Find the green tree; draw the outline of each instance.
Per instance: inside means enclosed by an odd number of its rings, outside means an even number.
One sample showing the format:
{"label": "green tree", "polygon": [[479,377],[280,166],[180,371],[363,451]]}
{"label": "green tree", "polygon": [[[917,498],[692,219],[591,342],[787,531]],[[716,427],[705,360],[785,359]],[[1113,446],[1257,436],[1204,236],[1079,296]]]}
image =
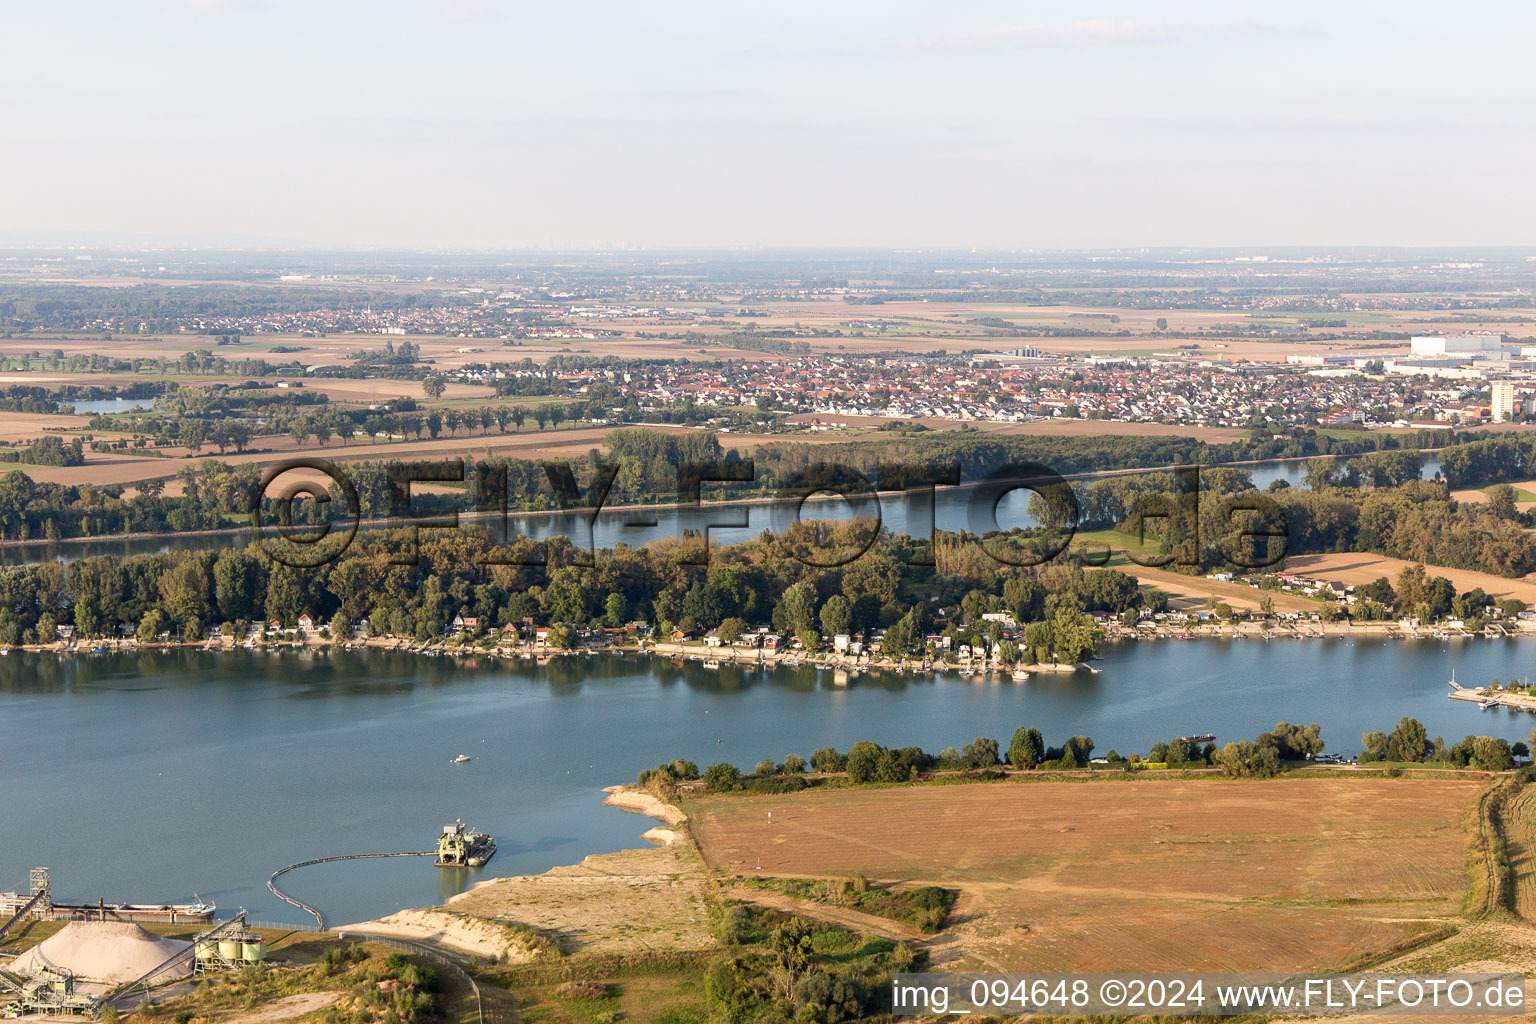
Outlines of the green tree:
{"label": "green tree", "polygon": [[977,737],[972,743],[966,744],[962,751],[962,757],[969,768],[980,769],[990,768],[1001,763],[999,753],[999,743],[994,739],[983,737]]}
{"label": "green tree", "polygon": [[769,974],[775,996],[780,1005],[792,1005],[796,987],[811,969],[814,950],[814,930],[811,924],[803,918],[792,916],[773,929],[768,941],[770,969]]}
{"label": "green tree", "polygon": [[627,618],[628,612],[628,605],[625,597],[622,593],[614,592],[607,595],[604,606],[604,624],[609,627],[617,627],[623,625]]}
{"label": "green tree", "polygon": [[1377,731],[1362,733],[1362,751],[1358,759],[1363,763],[1384,760],[1387,752],[1388,738],[1386,732]]}
{"label": "green tree", "polygon": [[799,634],[814,627],[816,623],[816,592],[814,586],[802,580],[792,585],[785,590],[779,604],[779,610],[784,618],[782,623],[775,622],[782,631],[793,634]]}
{"label": "green tree", "polygon": [[1513,520],[1518,519],[1517,496],[1515,489],[1505,483],[1488,488],[1487,493],[1487,507],[1490,513],[1500,519],[1507,520]]}
{"label": "green tree", "polygon": [[1090,760],[1094,744],[1091,738],[1080,735],[1074,735],[1064,745],[1066,752],[1070,753],[1078,764],[1086,764]]}
{"label": "green tree", "polygon": [[1094,657],[1097,653],[1097,646],[1103,635],[1101,627],[1097,626],[1089,616],[1063,608],[1054,617],[1051,624],[1052,642],[1058,661],[1067,664],[1072,664]]}
{"label": "green tree", "polygon": [[159,609],[151,609],[145,612],[138,625],[135,635],[140,643],[153,643],[160,633],[165,631],[164,618]]}
{"label": "green tree", "polygon": [[850,601],[841,594],[834,594],[823,604],[820,615],[824,635],[833,636],[849,634],[851,630],[853,609]]}
{"label": "green tree", "polygon": [[1415,719],[1404,716],[1387,739],[1384,751],[1384,759],[1390,761],[1420,762],[1424,759],[1430,747],[1425,727]]}
{"label": "green tree", "polygon": [[1507,771],[1513,767],[1513,754],[1509,742],[1501,738],[1482,736],[1475,739],[1473,745],[1473,761],[1477,767],[1490,771]]}
{"label": "green tree", "polygon": [[1043,758],[1044,746],[1042,735],[1037,728],[1020,726],[1014,733],[1008,749],[1008,759],[1010,764],[1023,768],[1036,768]]}
{"label": "green tree", "polygon": [[586,589],[583,585],[580,568],[568,566],[558,570],[552,576],[544,595],[550,617],[553,622],[582,623],[587,621]]}
{"label": "green tree", "polygon": [[1279,760],[1273,748],[1248,741],[1227,743],[1216,755],[1216,764],[1222,769],[1223,775],[1229,778],[1273,778],[1279,771]]}
{"label": "green tree", "polygon": [[[813,751],[811,763],[813,771],[824,774],[841,772],[844,768],[846,759],[834,748],[829,746]],[[1533,737],[1536,737],[1536,731],[1533,731]]]}
{"label": "green tree", "polygon": [[710,766],[703,773],[702,777],[706,790],[714,793],[723,792],[739,788],[743,777],[739,770],[729,763],[722,762]]}

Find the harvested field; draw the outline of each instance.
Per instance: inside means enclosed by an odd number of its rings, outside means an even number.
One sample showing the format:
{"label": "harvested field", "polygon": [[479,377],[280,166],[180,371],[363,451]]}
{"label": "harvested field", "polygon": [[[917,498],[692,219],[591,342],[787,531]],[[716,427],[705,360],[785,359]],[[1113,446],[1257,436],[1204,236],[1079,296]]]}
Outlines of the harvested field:
{"label": "harvested field", "polygon": [[1456,918],[1466,886],[1464,812],[1483,786],[1478,780],[1295,779],[1268,781],[1160,781],[1030,782],[813,792],[791,796],[702,797],[685,805],[710,867],[719,873],[788,876],[866,875],[880,882],[935,884],[961,889],[953,930],[966,957],[981,965],[1031,971],[1285,970],[1339,966],[1360,954],[1409,941]]}
{"label": "harvested field", "polygon": [[[1366,584],[1384,576],[1394,583],[1402,570],[1418,563],[1371,553],[1333,553],[1331,554],[1289,556],[1286,563],[1289,571],[1327,581],[1338,581],[1348,585]],[[1480,586],[1492,599],[1516,598],[1536,606],[1536,581],[1529,578],[1513,579],[1480,572],[1425,565],[1425,569],[1431,577],[1442,576],[1450,580],[1460,593]]]}
{"label": "harvested field", "polygon": [[1238,610],[1259,611],[1261,599],[1268,595],[1273,601],[1275,611],[1315,612],[1320,608],[1319,602],[1295,594],[1255,589],[1244,584],[1214,580],[1201,576],[1188,576],[1167,570],[1144,567],[1132,564],[1115,564],[1120,570],[1135,577],[1142,586],[1161,590],[1169,594],[1171,607],[1187,610],[1206,610],[1209,600],[1224,602]]}
{"label": "harvested field", "polygon": [[87,427],[91,417],[80,415],[48,414],[12,412],[0,412],[0,438],[14,442],[29,441],[49,433],[56,433],[67,430],[78,430]]}
{"label": "harvested field", "polygon": [[[1515,507],[1522,512],[1527,511],[1536,506],[1536,481],[1526,480],[1510,484],[1515,490]],[[1482,504],[1489,501],[1488,491],[1495,485],[1490,485],[1481,489],[1460,489],[1451,492],[1450,496],[1456,501]]]}
{"label": "harvested field", "polygon": [[[488,447],[490,452],[528,460],[584,457],[593,448],[605,449],[604,440],[613,427],[581,427],[569,429],[464,435],[419,441],[409,440],[376,443],[357,438],[345,445],[335,440],[323,447],[313,443],[297,448],[290,437],[263,438],[257,443],[271,451],[220,454],[206,450],[200,454],[157,458],[87,452],[85,465],[73,467],[17,466],[35,480],[59,483],[129,484],[144,480],[174,476],[184,465],[199,466],[204,459],[211,458],[234,465],[249,463],[264,465],[297,458],[323,458],[343,463],[387,462],[396,460],[465,458],[468,462],[484,455]],[[660,425],[652,428],[662,432],[685,432],[694,428]]]}

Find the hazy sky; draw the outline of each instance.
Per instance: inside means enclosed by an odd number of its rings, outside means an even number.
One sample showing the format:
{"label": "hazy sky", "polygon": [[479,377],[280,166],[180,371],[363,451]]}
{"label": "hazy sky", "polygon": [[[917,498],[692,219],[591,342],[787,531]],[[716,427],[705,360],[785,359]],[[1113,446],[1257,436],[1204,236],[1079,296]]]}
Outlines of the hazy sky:
{"label": "hazy sky", "polygon": [[11,0],[0,12],[6,43],[0,67],[0,241],[125,239],[430,248],[604,247],[609,245],[1079,247],[1181,244],[1536,244],[1530,170],[1536,151],[1536,6],[1511,3],[1327,2],[947,3],[858,0],[766,3],[497,3],[478,0]]}

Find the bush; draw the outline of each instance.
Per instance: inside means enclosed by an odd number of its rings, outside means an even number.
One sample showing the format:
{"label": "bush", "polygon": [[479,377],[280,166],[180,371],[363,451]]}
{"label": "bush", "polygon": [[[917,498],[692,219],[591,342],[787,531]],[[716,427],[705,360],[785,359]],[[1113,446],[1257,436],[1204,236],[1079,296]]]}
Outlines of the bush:
{"label": "bush", "polygon": [[715,928],[717,940],[723,945],[741,945],[752,940],[756,932],[751,913],[745,905],[735,904],[725,908]]}
{"label": "bush", "polygon": [[935,933],[940,930],[943,920],[946,915],[942,909],[920,908],[912,912],[910,919],[912,924],[924,933],[929,934]]}
{"label": "bush", "polygon": [[758,778],[747,778],[742,781],[740,788],[753,793],[774,794],[784,794],[798,792],[808,788],[808,784],[803,777],[796,775],[784,777]]}
{"label": "bush", "polygon": [[740,788],[742,777],[742,773],[731,764],[722,762],[711,766],[703,772],[702,779],[708,792],[723,792]]}

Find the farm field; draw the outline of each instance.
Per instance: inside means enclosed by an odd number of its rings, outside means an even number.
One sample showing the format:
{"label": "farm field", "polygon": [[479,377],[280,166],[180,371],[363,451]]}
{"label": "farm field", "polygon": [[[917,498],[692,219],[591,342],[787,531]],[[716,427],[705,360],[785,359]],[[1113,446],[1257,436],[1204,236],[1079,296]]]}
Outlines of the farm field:
{"label": "farm field", "polygon": [[1170,595],[1170,606],[1182,610],[1207,610],[1209,600],[1225,602],[1237,610],[1258,611],[1263,597],[1270,596],[1277,612],[1312,612],[1318,609],[1318,602],[1302,596],[1283,592],[1255,589],[1244,584],[1209,579],[1203,576],[1190,576],[1164,569],[1143,567],[1122,559],[1124,565],[1112,560],[1110,564],[1135,577],[1143,587],[1160,589]]}
{"label": "farm field", "polygon": [[49,414],[12,412],[0,412],[0,438],[16,442],[25,442],[49,434],[82,429],[90,423],[90,417],[81,415]]}
{"label": "farm field", "polygon": [[1278,970],[1339,967],[1358,956],[1414,940],[1458,916],[1467,882],[1463,815],[1484,784],[1479,780],[1294,779],[1265,781],[1167,780],[1005,783],[821,791],[784,796],[737,796],[690,799],[685,807],[710,868],[725,875],[848,876],[861,872],[879,883],[933,884],[960,889],[951,927],[966,960],[993,970],[1041,971]]}
{"label": "farm field", "polygon": [[[73,467],[16,466],[35,480],[59,483],[131,484],[144,480],[174,476],[183,466],[197,466],[210,457],[233,465],[277,463],[296,458],[323,458],[345,463],[381,462],[402,459],[444,459],[460,457],[470,460],[490,452],[525,459],[585,457],[592,447],[606,449],[603,440],[613,428],[604,426],[463,435],[421,441],[402,440],[386,443],[357,438],[345,445],[335,440],[324,446],[311,442],[299,448],[288,435],[264,437],[255,442],[270,451],[220,454],[211,448],[193,456],[184,449],[168,449],[168,457],[150,457],[86,451],[86,465]],[[686,432],[692,428],[656,424],[653,429],[662,432]]]}
{"label": "farm field", "polygon": [[[1526,480],[1510,484],[1515,490],[1515,506],[1521,511],[1527,511],[1536,506],[1536,481]],[[1488,493],[1495,485],[1489,485],[1479,489],[1460,489],[1451,492],[1451,497],[1458,501],[1477,503],[1485,503],[1489,501]]]}
{"label": "farm field", "polygon": [[[1384,576],[1394,583],[1402,570],[1418,563],[1371,553],[1331,553],[1327,554],[1289,556],[1285,562],[1288,570],[1305,576],[1352,585],[1366,584]],[[1427,565],[1423,566],[1430,576],[1442,576],[1450,580],[1460,593],[1480,586],[1492,599],[1516,598],[1536,606],[1536,581],[1529,578],[1513,579],[1480,572]]]}

